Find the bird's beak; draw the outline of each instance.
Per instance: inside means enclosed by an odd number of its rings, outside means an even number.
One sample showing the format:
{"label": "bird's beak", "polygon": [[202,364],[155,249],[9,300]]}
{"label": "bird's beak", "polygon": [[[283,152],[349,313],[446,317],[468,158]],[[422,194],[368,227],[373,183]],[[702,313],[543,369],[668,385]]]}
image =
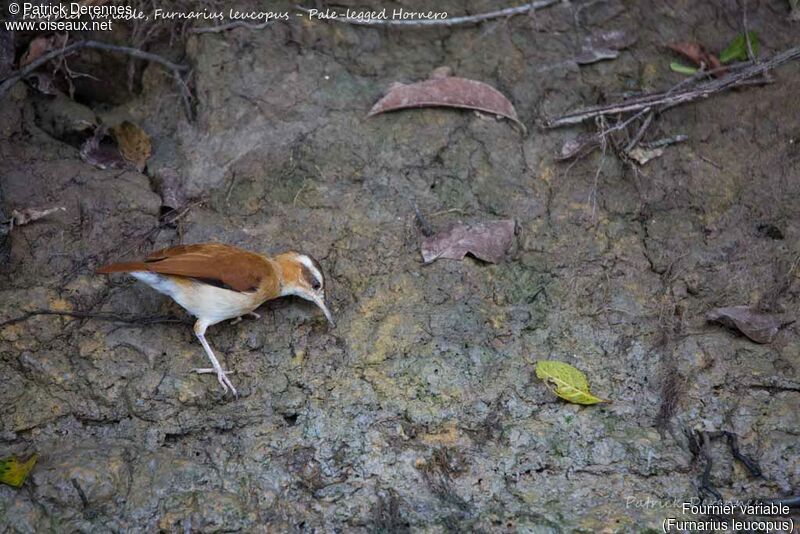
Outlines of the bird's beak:
{"label": "bird's beak", "polygon": [[332,317],[332,315],[323,297],[318,296],[315,293],[312,297],[312,301],[324,312],[325,316],[331,325],[331,326],[335,328],[335,322]]}

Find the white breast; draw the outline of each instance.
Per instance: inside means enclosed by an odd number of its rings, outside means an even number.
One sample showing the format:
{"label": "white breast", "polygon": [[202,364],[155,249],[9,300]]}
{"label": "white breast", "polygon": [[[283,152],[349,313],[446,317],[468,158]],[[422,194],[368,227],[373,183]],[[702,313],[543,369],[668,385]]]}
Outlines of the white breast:
{"label": "white breast", "polygon": [[177,283],[173,277],[150,272],[136,271],[129,274],[160,292],[169,296],[190,313],[198,318],[203,319],[210,325],[229,319],[237,318],[250,312],[257,308],[259,303],[254,303],[252,297],[242,293],[209,285],[201,282]]}

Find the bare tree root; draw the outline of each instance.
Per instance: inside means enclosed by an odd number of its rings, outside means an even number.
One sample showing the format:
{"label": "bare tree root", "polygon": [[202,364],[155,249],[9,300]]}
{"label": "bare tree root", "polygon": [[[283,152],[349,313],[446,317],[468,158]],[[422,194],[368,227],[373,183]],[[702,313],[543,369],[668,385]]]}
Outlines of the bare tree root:
{"label": "bare tree root", "polygon": [[192,96],[182,74],[189,71],[189,66],[174,63],[158,55],[135,48],[90,40],[75,42],[66,46],[47,52],[23,68],[4,78],[0,84],[0,100],[7,93],[16,82],[26,77],[38,68],[54,58],[60,58],[84,48],[89,48],[124,54],[136,58],[159,64],[171,72],[180,89],[187,117],[192,118],[191,101]]}

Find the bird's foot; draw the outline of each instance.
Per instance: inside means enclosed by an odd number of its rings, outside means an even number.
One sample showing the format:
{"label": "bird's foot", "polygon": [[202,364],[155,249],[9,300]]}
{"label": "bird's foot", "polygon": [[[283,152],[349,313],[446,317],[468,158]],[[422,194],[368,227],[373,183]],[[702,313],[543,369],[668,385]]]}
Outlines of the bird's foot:
{"label": "bird's foot", "polygon": [[[261,317],[260,315],[254,312],[248,312],[245,316],[250,316],[255,319],[260,319]],[[233,325],[237,324],[242,321],[244,316],[240,316],[233,320],[232,320],[230,324]]]}
{"label": "bird's foot", "polygon": [[228,373],[234,373],[229,371],[227,372],[221,369],[209,368],[197,368],[192,371],[198,374],[208,374],[213,373],[217,374],[217,378],[225,393],[227,393],[229,389],[235,397],[238,397],[238,393],[236,389],[230,381],[227,376]]}

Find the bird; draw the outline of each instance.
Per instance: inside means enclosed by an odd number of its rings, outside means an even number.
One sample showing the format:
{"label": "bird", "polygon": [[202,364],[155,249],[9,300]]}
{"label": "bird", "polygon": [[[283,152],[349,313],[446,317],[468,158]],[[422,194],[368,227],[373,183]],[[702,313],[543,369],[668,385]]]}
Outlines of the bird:
{"label": "bird", "polygon": [[197,374],[214,373],[225,394],[230,390],[235,397],[238,393],[220,364],[205,335],[208,327],[229,319],[235,324],[246,315],[261,317],[253,311],[266,301],[285,296],[294,295],[315,303],[322,311],[333,328],[335,324],[325,298],[325,281],[321,265],[309,255],[290,251],[271,257],[220,242],[176,246],[159,250],[147,255],[144,260],[109,264],[96,269],[98,274],[127,273],[161,293],[169,296],[197,319],[193,329],[213,367],[193,369]]}

